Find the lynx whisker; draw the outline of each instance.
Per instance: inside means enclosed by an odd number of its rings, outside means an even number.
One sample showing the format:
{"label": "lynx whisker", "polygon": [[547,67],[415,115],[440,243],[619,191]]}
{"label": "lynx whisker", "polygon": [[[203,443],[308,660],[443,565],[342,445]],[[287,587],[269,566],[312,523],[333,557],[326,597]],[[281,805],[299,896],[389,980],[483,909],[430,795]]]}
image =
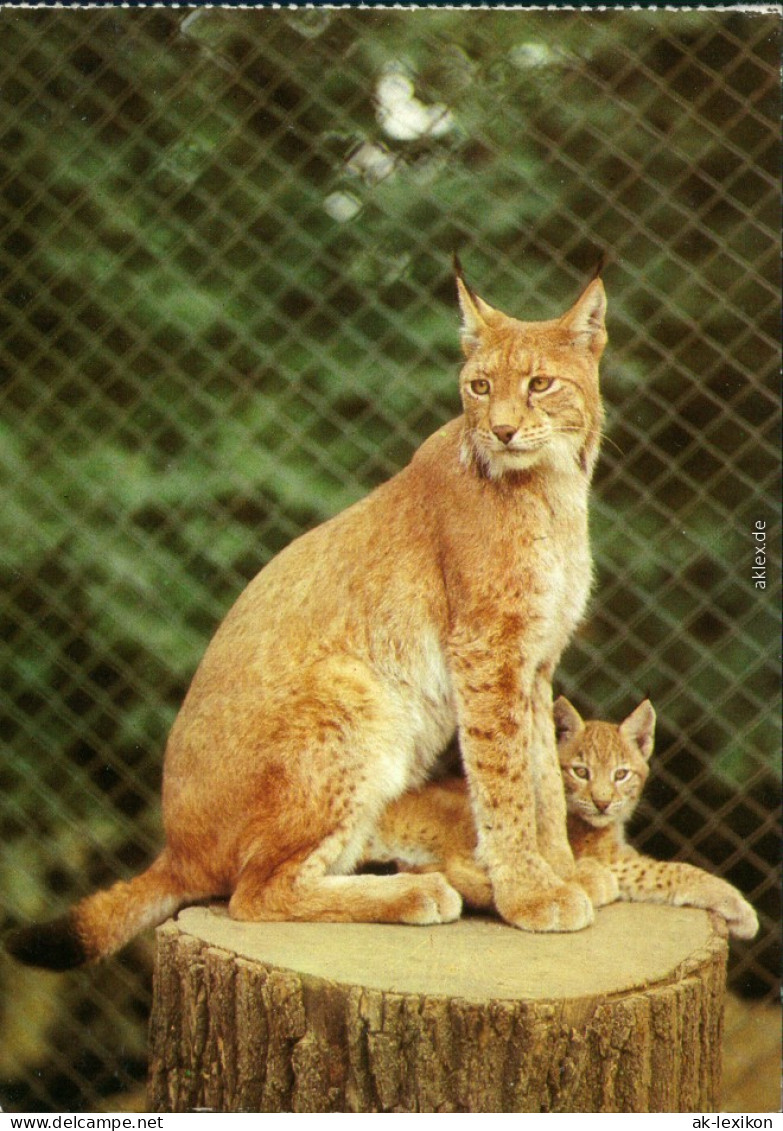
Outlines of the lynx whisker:
{"label": "lynx whisker", "polygon": [[[597,437],[602,444],[607,443],[611,445],[620,455],[624,455],[623,450],[604,429],[596,429],[593,434]],[[561,425],[554,425],[552,435],[559,435],[569,433],[576,433],[581,434],[583,429],[577,426]]]}

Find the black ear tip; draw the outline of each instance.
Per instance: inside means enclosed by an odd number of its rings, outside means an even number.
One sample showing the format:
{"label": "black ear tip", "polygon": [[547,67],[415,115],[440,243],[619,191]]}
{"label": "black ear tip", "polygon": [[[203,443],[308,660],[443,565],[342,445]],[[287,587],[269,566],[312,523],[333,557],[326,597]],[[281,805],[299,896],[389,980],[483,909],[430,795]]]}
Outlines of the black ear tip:
{"label": "black ear tip", "polygon": [[4,940],[5,948],[12,957],[23,964],[59,971],[71,969],[87,962],[89,957],[69,915],[65,915],[50,922],[18,929],[8,934]]}
{"label": "black ear tip", "polygon": [[477,302],[477,297],[473,289],[467,281],[464,276],[462,265],[456,250],[453,253],[453,263],[455,278],[459,284],[461,283],[471,300]]}

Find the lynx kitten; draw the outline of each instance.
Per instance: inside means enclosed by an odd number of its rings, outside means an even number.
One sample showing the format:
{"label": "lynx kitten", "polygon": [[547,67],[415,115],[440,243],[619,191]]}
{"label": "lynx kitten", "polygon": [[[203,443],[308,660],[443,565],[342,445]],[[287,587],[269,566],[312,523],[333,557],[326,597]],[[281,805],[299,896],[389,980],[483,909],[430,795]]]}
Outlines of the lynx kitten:
{"label": "lynx kitten", "polygon": [[[749,903],[727,882],[686,863],[658,861],[642,855],[626,843],[624,827],[635,809],[649,771],[648,763],[653,749],[655,712],[647,699],[619,725],[596,721],[585,722],[563,696],[554,703],[554,717],[568,812],[568,834],[582,882],[598,905],[618,897],[623,900],[693,906],[716,911],[726,919],[730,932],[740,938],[752,938],[758,930],[757,916]],[[472,907],[492,907],[492,889],[487,875],[474,858],[476,841],[466,781],[453,777],[406,794],[388,808],[365,848],[365,861],[393,861],[405,869],[439,869]],[[595,863],[608,866],[616,882],[615,892],[604,889],[602,875],[591,876],[590,869]]]}
{"label": "lynx kitten", "polygon": [[752,938],[758,931],[756,912],[731,884],[687,863],[658,861],[637,852],[625,842],[624,827],[636,807],[649,772],[649,761],[654,745],[655,711],[646,699],[619,726],[597,721],[584,721],[564,696],[554,703],[554,716],[568,812],[569,841],[577,858],[589,857],[609,866],[618,883],[621,899],[698,907],[716,911],[726,919],[730,932],[740,938]]}
{"label": "lynx kitten", "polygon": [[242,920],[325,920],[439,923],[459,917],[461,898],[443,875],[353,876],[363,845],[385,806],[409,788],[422,784],[458,726],[482,862],[491,881],[495,906],[508,923],[534,931],[581,929],[593,920],[593,903],[576,881],[551,718],[551,677],[585,606],[591,580],[587,498],[602,425],[597,366],[606,341],[604,289],[596,277],[569,311],[549,321],[522,322],[493,309],[457,277],[465,361],[459,380],[464,413],[428,438],[406,468],[359,503],[293,542],[264,568],[240,597],[207,649],[169,738],[163,778],[164,851],[144,874],[84,900],[60,920],[15,932],[7,947],[20,960],[60,969],[113,952],[144,926],[156,924],[187,902],[211,896],[228,898],[230,915]]}

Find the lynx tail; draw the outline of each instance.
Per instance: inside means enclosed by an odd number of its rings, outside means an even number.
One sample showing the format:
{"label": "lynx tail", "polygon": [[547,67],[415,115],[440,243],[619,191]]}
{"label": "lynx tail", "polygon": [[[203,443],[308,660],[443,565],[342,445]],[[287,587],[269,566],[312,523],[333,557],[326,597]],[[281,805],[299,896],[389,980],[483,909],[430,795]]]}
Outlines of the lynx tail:
{"label": "lynx tail", "polygon": [[42,924],[25,927],[12,932],[5,939],[6,950],[17,960],[27,965],[62,971],[111,955],[144,929],[161,923],[183,905],[198,899],[199,895],[186,892],[172,873],[165,858],[160,856],[147,871],[128,882],[120,882],[105,891],[95,893],[79,903],[63,916]]}
{"label": "lynx tail", "polygon": [[88,961],[90,957],[79,937],[74,909],[71,913],[45,923],[19,929],[10,933],[5,940],[5,948],[12,957],[25,964],[55,970],[71,969]]}

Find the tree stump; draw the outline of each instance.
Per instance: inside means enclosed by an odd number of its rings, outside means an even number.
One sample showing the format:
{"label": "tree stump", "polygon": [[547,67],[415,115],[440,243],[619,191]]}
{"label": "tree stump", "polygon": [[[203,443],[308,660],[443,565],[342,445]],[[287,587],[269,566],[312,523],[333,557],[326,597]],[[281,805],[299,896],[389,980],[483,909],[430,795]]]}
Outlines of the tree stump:
{"label": "tree stump", "polygon": [[716,1109],[719,1099],[723,1003],[727,946],[722,921],[696,909],[618,904],[601,910],[593,927],[575,934],[529,935],[491,919],[473,917],[436,927],[308,923],[243,924],[229,919],[223,907],[193,907],[158,930],[151,1037],[150,1111],[356,1112],[704,1112]]}

